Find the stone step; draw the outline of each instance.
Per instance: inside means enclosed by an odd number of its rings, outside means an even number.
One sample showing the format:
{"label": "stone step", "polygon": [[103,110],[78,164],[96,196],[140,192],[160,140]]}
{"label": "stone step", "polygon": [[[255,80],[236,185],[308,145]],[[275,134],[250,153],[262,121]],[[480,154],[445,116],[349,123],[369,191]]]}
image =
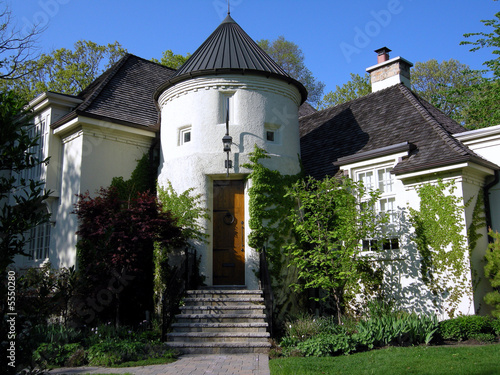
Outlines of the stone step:
{"label": "stone step", "polygon": [[243,298],[250,297],[255,298],[262,297],[263,294],[261,290],[230,290],[208,289],[203,290],[191,290],[186,292],[187,298]]}
{"label": "stone step", "polygon": [[268,324],[264,322],[259,322],[257,323],[173,323],[171,326],[174,332],[266,332]]}
{"label": "stone step", "polygon": [[256,314],[264,314],[264,306],[260,304],[239,304],[237,305],[230,305],[208,306],[181,306],[180,309],[183,314],[249,314],[247,313]]}
{"label": "stone step", "polygon": [[236,333],[228,332],[174,332],[167,334],[168,342],[267,342],[270,336],[268,332],[246,332],[248,333],[240,332]]}
{"label": "stone step", "polygon": [[244,323],[259,322],[264,322],[266,315],[264,314],[231,314],[228,313],[224,314],[182,314],[176,315],[177,322],[180,323],[208,323],[212,322],[217,323]]}
{"label": "stone step", "polygon": [[263,304],[265,300],[261,297],[235,298],[224,297],[222,298],[208,297],[192,298],[187,297],[183,300],[186,306],[215,306],[224,304],[227,305],[251,304]]}
{"label": "stone step", "polygon": [[197,342],[199,343],[185,342],[169,342],[168,345],[170,348],[175,349],[185,354],[233,354],[256,353],[268,353],[270,348],[270,342],[262,342],[254,343],[245,341],[243,342],[231,342],[211,343]]}

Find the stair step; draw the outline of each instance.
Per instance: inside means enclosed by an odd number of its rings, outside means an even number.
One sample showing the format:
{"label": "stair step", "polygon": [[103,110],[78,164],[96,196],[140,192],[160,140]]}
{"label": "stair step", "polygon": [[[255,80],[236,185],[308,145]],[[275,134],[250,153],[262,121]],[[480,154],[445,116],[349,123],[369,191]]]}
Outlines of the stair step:
{"label": "stair step", "polygon": [[259,320],[263,322],[266,317],[265,314],[180,314],[176,315],[177,323],[208,323],[212,322],[227,323],[249,323],[254,321]]}
{"label": "stair step", "polygon": [[266,332],[267,327],[267,323],[260,322],[258,323],[172,323],[172,329],[177,332],[230,332],[235,330],[249,332]]}
{"label": "stair step", "polygon": [[169,342],[167,346],[178,350],[185,354],[229,354],[252,353],[268,353],[270,346],[271,346],[269,342],[257,342],[253,343],[244,341],[245,342],[230,342],[210,343],[200,342],[196,343],[188,342]]}
{"label": "stair step", "polygon": [[270,336],[268,332],[240,332],[236,333],[228,332],[182,332],[184,333],[176,332],[168,333],[167,335],[169,342],[244,342],[266,342]]}
{"label": "stair step", "polygon": [[253,313],[264,314],[264,306],[259,304],[239,304],[237,305],[229,305],[207,306],[181,306],[180,309],[182,313],[187,314],[205,314],[203,313],[212,314],[244,314]]}
{"label": "stair step", "polygon": [[195,306],[200,305],[219,305],[224,303],[229,304],[255,303],[263,303],[264,299],[261,297],[236,298],[227,297],[223,298],[207,297],[192,298],[184,298],[185,305]]}

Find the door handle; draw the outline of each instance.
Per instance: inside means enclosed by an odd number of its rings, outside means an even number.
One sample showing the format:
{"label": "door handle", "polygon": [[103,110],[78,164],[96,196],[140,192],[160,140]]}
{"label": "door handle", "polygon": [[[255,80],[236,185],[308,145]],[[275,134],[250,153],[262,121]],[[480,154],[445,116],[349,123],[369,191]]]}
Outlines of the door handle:
{"label": "door handle", "polygon": [[242,247],[241,251],[244,252],[245,252],[245,236],[244,225],[244,221],[241,221],[241,233],[242,243]]}

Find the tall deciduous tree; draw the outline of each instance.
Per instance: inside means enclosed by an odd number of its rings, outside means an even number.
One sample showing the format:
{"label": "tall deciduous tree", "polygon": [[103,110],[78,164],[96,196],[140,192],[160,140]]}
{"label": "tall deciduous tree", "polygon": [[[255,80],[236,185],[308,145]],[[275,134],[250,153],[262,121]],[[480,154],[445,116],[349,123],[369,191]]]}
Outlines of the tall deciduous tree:
{"label": "tall deciduous tree", "polygon": [[185,56],[178,54],[174,54],[172,50],[167,50],[165,51],[164,51],[160,60],[156,59],[157,58],[152,58],[151,61],[171,68],[176,69],[180,68],[188,59],[191,55],[190,53],[186,54],[186,56]]}
{"label": "tall deciduous tree", "polygon": [[104,71],[120,59],[127,51],[117,42],[106,45],[99,45],[90,41],[83,40],[75,43],[74,50],[64,48],[58,49],[49,54],[42,54],[37,60],[27,61],[18,69],[23,75],[23,79],[2,82],[3,86],[16,91],[29,100],[46,91],[52,91],[60,93],[75,95],[79,93],[97,78]]}
{"label": "tall deciduous tree", "polygon": [[363,77],[359,75],[351,73],[351,80],[341,86],[337,85],[335,91],[331,91],[324,96],[322,100],[318,102],[318,109],[323,109],[341,104],[358,98],[366,95],[371,92],[370,75],[366,73]]}
{"label": "tall deciduous tree", "polygon": [[468,45],[473,47],[469,51],[474,52],[484,48],[489,48],[495,57],[484,62],[486,69],[479,72],[485,75],[472,80],[472,85],[452,92],[457,95],[468,96],[469,100],[468,106],[464,114],[464,120],[468,128],[481,128],[500,124],[500,82],[500,12],[497,12],[494,19],[480,21],[486,26],[491,28],[491,32],[481,32],[464,34],[465,39],[474,38],[476,40],[467,40],[460,43],[463,45]]}
{"label": "tall deciduous tree", "polygon": [[13,262],[14,256],[19,254],[26,255],[23,249],[27,238],[25,233],[35,226],[46,222],[50,219],[43,201],[48,198],[50,192],[44,190],[44,182],[27,177],[22,173],[49,161],[40,159],[37,152],[38,138],[30,136],[31,114],[25,110],[24,103],[14,92],[0,93],[0,274],[4,272],[7,266]]}
{"label": "tall deciduous tree", "polygon": [[297,44],[286,40],[282,35],[272,42],[266,39],[257,41],[258,45],[279,65],[293,78],[302,83],[308,91],[308,101],[314,104],[319,101],[323,92],[325,84],[315,78],[310,70],[306,67],[304,62],[305,58],[303,53]]}
{"label": "tall deciduous tree", "polygon": [[298,277],[302,282],[295,285],[297,290],[319,288],[327,292],[333,299],[336,306],[339,323],[349,303],[359,291],[366,274],[366,262],[361,255],[362,249],[361,240],[369,238],[375,238],[380,224],[386,221],[385,216],[380,216],[372,209],[381,194],[377,191],[366,191],[361,182],[356,182],[347,177],[333,177],[317,181],[311,178],[295,183],[287,194],[297,200],[298,205],[292,212],[290,218],[298,239],[287,247],[291,255],[291,263],[298,268]]}
{"label": "tall deciduous tree", "polygon": [[460,63],[458,60],[452,59],[439,63],[436,59],[432,59],[425,62],[417,62],[412,69],[411,74],[411,85],[413,90],[420,96],[438,108],[444,113],[460,122],[463,118],[463,113],[468,103],[468,96],[454,94],[450,89],[457,90],[466,88],[470,86],[472,80],[480,77],[480,73],[471,71],[468,65]]}
{"label": "tall deciduous tree", "polygon": [[13,80],[21,77],[27,72],[19,69],[19,67],[34,58],[37,37],[43,30],[36,26],[34,26],[28,30],[24,29],[18,29],[13,23],[12,15],[9,7],[1,2],[0,9],[0,79],[7,80]]}

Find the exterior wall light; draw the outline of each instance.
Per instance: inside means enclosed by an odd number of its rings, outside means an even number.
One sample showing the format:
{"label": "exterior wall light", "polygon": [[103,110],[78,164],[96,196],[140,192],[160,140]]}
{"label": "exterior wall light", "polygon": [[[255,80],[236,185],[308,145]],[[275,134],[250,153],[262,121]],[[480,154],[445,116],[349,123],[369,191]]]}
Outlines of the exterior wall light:
{"label": "exterior wall light", "polygon": [[226,106],[227,110],[226,115],[226,133],[224,137],[222,138],[223,146],[223,151],[227,153],[227,158],[225,162],[225,167],[227,171],[227,177],[229,177],[229,169],[232,168],[232,162],[229,158],[229,153],[231,152],[232,138],[229,134],[229,97],[227,100]]}

